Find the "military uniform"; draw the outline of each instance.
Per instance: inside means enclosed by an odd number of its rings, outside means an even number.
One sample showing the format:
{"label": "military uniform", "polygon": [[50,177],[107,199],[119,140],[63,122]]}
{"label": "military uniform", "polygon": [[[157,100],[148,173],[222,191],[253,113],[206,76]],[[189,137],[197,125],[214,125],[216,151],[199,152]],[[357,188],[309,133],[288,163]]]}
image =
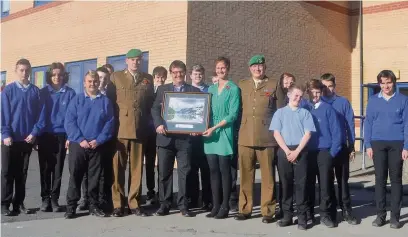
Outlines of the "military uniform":
{"label": "military uniform", "polygon": [[[271,122],[273,115],[277,108],[277,100],[282,98],[276,98],[276,90],[277,80],[268,78],[266,75],[257,86],[253,78],[245,79],[239,82],[239,87],[241,88],[242,100],[242,115],[238,143],[240,180],[239,211],[242,217],[247,217],[251,215],[253,206],[253,186],[255,174],[256,158],[260,164],[261,176],[261,214],[265,217],[274,217],[276,202],[274,198],[274,186],[273,165],[277,144],[272,133],[268,128]],[[264,63],[264,56],[254,56],[250,61],[250,65]]]}
{"label": "military uniform", "polygon": [[143,165],[143,144],[146,140],[147,136],[150,132],[149,122],[149,116],[154,97],[154,89],[152,76],[142,72],[137,72],[134,76],[129,70],[125,70],[113,73],[111,77],[111,82],[110,93],[114,93],[114,98],[116,109],[116,116],[118,120],[117,137],[118,137],[117,150],[113,160],[113,168],[114,178],[112,188],[112,199],[114,208],[123,210],[124,206],[125,190],[124,192],[126,166],[129,158],[129,184],[128,205],[131,210],[140,209],[139,201],[141,194],[142,171]]}

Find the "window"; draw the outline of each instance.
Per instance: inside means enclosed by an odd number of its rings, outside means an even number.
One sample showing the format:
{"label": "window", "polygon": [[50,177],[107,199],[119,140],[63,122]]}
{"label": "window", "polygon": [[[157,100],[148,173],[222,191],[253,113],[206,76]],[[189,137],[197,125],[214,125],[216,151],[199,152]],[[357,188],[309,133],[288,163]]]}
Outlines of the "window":
{"label": "window", "polygon": [[[123,70],[127,68],[125,61],[126,57],[125,55],[120,55],[118,56],[112,56],[107,58],[107,63],[112,65],[113,66],[115,71],[119,71]],[[141,66],[141,71],[147,73],[148,73],[148,66],[149,56],[149,52],[143,52]]]}
{"label": "window", "polygon": [[0,83],[1,85],[0,90],[1,92],[4,88],[6,84],[6,72],[4,71],[1,72],[1,77]]}
{"label": "window", "polygon": [[35,0],[34,3],[34,7],[36,7],[47,4],[53,1],[41,0]]}
{"label": "window", "polygon": [[65,65],[66,70],[69,74],[69,77],[68,86],[75,90],[76,93],[82,93],[83,91],[83,82],[84,76],[87,72],[89,70],[96,70],[97,66],[97,62],[96,58],[91,60],[80,61],[67,63]]}
{"label": "window", "polygon": [[397,82],[397,92],[398,92],[404,95],[408,95],[408,83],[404,82]]}
{"label": "window", "polygon": [[2,17],[8,16],[10,11],[10,0],[0,0],[1,16]]}
{"label": "window", "polygon": [[40,67],[33,67],[32,70],[32,74],[30,78],[31,83],[32,83],[41,89],[42,88],[46,85],[46,72],[48,68],[48,66],[42,66]]}

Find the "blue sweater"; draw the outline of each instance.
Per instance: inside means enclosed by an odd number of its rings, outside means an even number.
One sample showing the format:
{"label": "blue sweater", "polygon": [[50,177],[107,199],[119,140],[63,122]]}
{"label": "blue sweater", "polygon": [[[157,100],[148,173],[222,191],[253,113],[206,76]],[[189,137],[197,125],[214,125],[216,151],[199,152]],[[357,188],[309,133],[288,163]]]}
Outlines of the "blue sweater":
{"label": "blue sweater", "polygon": [[394,96],[387,101],[382,97],[381,92],[369,98],[366,113],[366,117],[364,127],[364,140],[366,148],[371,148],[371,141],[404,141],[404,149],[408,149],[408,97],[399,93],[395,93]]}
{"label": "blue sweater", "polygon": [[3,140],[10,137],[15,141],[23,141],[28,135],[38,136],[46,125],[38,119],[43,108],[42,100],[40,96],[40,89],[31,83],[27,88],[23,88],[18,82],[14,82],[5,87],[1,95],[1,136]]}
{"label": "blue sweater", "polygon": [[315,124],[316,132],[311,134],[312,136],[308,144],[309,150],[329,149],[331,155],[334,159],[338,153],[341,149],[342,142],[340,134],[341,132],[341,128],[339,120],[335,110],[334,110],[332,106],[325,102],[321,101],[317,109],[315,109],[314,104],[309,102],[307,106],[312,115]]}
{"label": "blue sweater", "polygon": [[100,145],[112,138],[114,131],[114,119],[113,106],[109,99],[106,96],[99,94],[96,98],[92,99],[83,93],[82,93],[75,96],[71,101],[68,107],[64,124],[64,127],[69,141],[80,143],[84,140],[91,141],[96,139],[98,145]]}
{"label": "blue sweater", "polygon": [[347,145],[347,140],[349,145],[355,143],[355,131],[354,112],[350,103],[345,97],[335,95],[330,98],[326,97],[322,97],[322,101],[323,101],[330,104],[336,111],[340,122],[341,130],[340,132],[342,137],[342,143],[343,145]]}
{"label": "blue sweater", "polygon": [[71,88],[67,86],[62,87],[59,91],[55,91],[50,85],[45,86],[47,87],[42,88],[40,92],[42,98],[44,98],[45,109],[42,111],[40,119],[45,121],[46,126],[43,132],[52,133],[65,133],[64,124],[66,113],[69,103],[75,96],[75,91]]}

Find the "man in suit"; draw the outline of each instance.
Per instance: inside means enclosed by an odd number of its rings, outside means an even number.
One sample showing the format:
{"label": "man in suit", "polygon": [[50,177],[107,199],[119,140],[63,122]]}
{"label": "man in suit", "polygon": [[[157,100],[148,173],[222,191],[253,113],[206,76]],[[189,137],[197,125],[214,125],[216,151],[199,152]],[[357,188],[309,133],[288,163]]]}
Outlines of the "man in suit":
{"label": "man in suit", "polygon": [[127,70],[114,72],[111,77],[111,82],[108,87],[107,92],[115,103],[116,116],[118,120],[117,137],[118,137],[117,150],[113,160],[113,173],[114,178],[112,188],[112,197],[114,209],[112,216],[119,217],[124,215],[125,199],[125,190],[124,192],[126,166],[129,160],[129,185],[128,204],[131,213],[140,216],[146,216],[145,212],[141,209],[140,204],[143,161],[143,145],[147,138],[149,127],[149,115],[154,96],[153,80],[151,75],[144,73],[139,70],[142,56],[142,51],[138,49],[131,49],[126,55]]}
{"label": "man in suit", "polygon": [[262,223],[268,223],[272,222],[275,211],[276,202],[273,194],[274,189],[273,165],[277,144],[272,133],[267,129],[270,123],[273,115],[277,108],[277,101],[285,98],[276,98],[276,90],[277,80],[268,78],[265,74],[265,59],[263,55],[254,55],[249,62],[249,69],[253,78],[241,80],[239,84],[242,95],[242,115],[238,141],[239,147],[240,192],[239,199],[239,212],[235,217],[236,220],[245,220],[251,217],[253,205],[253,186],[255,174],[255,168],[256,160],[259,161],[261,173],[261,205]]}
{"label": "man in suit", "polygon": [[191,135],[182,135],[168,134],[166,130],[166,124],[161,115],[163,100],[163,96],[166,91],[173,92],[200,92],[199,89],[185,83],[186,66],[182,61],[176,60],[170,64],[169,71],[173,80],[173,82],[158,87],[155,100],[151,111],[157,134],[157,140],[156,140],[158,159],[159,187],[159,193],[160,207],[156,213],[157,216],[161,216],[168,215],[172,204],[173,182],[173,172],[175,157],[177,160],[178,184],[178,199],[177,203],[182,215],[186,217],[192,217],[193,215],[189,212],[188,205],[188,198],[186,194],[187,184],[187,177],[190,173],[191,167],[192,139]]}

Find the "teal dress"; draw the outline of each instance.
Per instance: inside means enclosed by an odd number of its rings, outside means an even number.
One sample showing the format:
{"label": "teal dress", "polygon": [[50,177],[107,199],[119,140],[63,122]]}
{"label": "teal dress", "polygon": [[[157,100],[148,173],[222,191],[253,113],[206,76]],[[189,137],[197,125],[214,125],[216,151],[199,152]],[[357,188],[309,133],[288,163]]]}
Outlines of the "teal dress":
{"label": "teal dress", "polygon": [[234,136],[235,130],[234,125],[239,113],[240,103],[240,88],[233,82],[229,80],[219,95],[218,92],[218,83],[210,86],[208,90],[208,93],[212,94],[211,99],[210,128],[224,120],[228,123],[226,125],[213,131],[211,137],[204,137],[204,150],[205,154],[213,154],[223,156],[231,156],[234,152]]}

